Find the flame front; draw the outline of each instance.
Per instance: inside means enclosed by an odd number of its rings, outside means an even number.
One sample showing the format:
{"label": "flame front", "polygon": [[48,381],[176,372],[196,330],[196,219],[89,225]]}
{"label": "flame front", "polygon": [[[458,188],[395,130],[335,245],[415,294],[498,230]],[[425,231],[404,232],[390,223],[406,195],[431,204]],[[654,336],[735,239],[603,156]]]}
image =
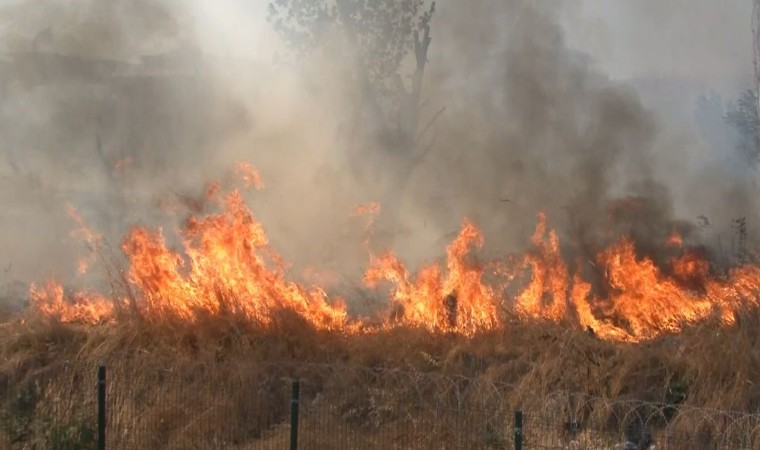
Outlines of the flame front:
{"label": "flame front", "polygon": [[527,287],[516,298],[516,309],[518,314],[525,318],[535,318],[540,317],[556,321],[562,320],[566,315],[568,299],[569,277],[567,267],[560,252],[559,240],[556,234],[552,229],[547,235],[546,226],[546,217],[542,212],[538,218],[538,223],[531,241],[534,248],[524,256],[520,268],[530,270],[531,278]]}
{"label": "flame front", "polygon": [[605,281],[610,292],[609,304],[606,313],[626,324],[626,330],[633,340],[649,338],[664,332],[676,332],[681,330],[685,324],[691,323],[707,318],[713,309],[712,303],[694,294],[677,283],[675,279],[664,276],[651,259],[647,258],[637,259],[633,242],[625,236],[620,241],[605,249],[597,256],[598,264],[604,268]]}
{"label": "flame front", "polygon": [[245,203],[240,192],[236,190],[224,196],[222,212],[202,218],[190,218],[181,234],[186,258],[167,248],[161,233],[138,228],[132,231],[121,247],[131,262],[128,278],[130,283],[136,287],[142,298],[147,317],[159,319],[167,317],[191,321],[210,315],[233,314],[265,327],[270,325],[277,311],[289,310],[298,313],[320,329],[338,329],[344,326],[347,314],[341,304],[329,304],[324,293],[319,288],[308,291],[294,282],[287,281],[281,259],[270,249],[264,227],[255,220]]}
{"label": "flame front", "polygon": [[483,243],[483,235],[470,221],[465,221],[458,236],[447,248],[447,260],[445,274],[437,263],[421,269],[413,278],[399,259],[390,252],[372,259],[364,277],[364,282],[372,288],[381,281],[390,281],[393,285],[391,298],[395,310],[388,325],[407,325],[426,328],[432,331],[454,331],[466,334],[491,329],[499,325],[498,304],[493,289],[481,282],[484,268],[469,258],[471,246],[481,247]]}
{"label": "flame front", "polygon": [[[124,278],[128,298],[109,299],[93,292],[68,295],[55,281],[29,289],[33,308],[44,315],[66,322],[100,323],[116,320],[117,305],[134,304],[143,319],[152,322],[178,321],[192,324],[209,317],[234,316],[262,329],[273,326],[282,310],[294,313],[318,329],[353,333],[381,328],[409,326],[433,331],[469,335],[508,326],[508,316],[530,321],[562,322],[593,331],[599,338],[633,342],[682,331],[686,326],[715,318],[725,325],[734,323],[742,309],[759,307],[760,267],[751,264],[735,268],[723,277],[713,277],[705,251],[684,247],[684,239],[675,232],[662,237],[662,248],[670,255],[668,264],[658,265],[651,257],[638,255],[634,241],[626,235],[601,248],[591,261],[579,259],[571,268],[564,257],[557,232],[548,228],[546,215],[540,213],[529,251],[502,262],[480,262],[474,252],[485,244],[481,231],[471,222],[464,219],[458,236],[447,246],[445,263],[434,262],[413,273],[392,253],[372,254],[363,281],[369,288],[390,285],[389,305],[381,324],[350,319],[342,301],[329,299],[322,287],[307,288],[288,279],[287,266],[269,244],[263,225],[255,219],[238,189],[225,191],[220,184],[211,184],[202,203],[216,205],[218,213],[192,216],[178,232],[181,251],[170,249],[162,229],[134,228],[120,245],[129,262]],[[250,165],[238,164],[235,171],[247,187],[264,187],[258,174]],[[73,208],[69,211],[78,224],[78,233],[95,250],[102,238],[88,229]],[[373,203],[358,207],[353,215],[365,217],[368,234],[381,206]],[[488,269],[496,267],[494,282],[484,280]]]}
{"label": "flame front", "polygon": [[49,281],[42,286],[38,286],[34,284],[30,287],[30,300],[32,308],[43,315],[67,323],[71,322],[96,323],[110,321],[113,317],[113,303],[98,294],[77,293],[70,297],[65,295],[63,287],[54,281]]}
{"label": "flame front", "polygon": [[[278,312],[286,311],[295,312],[319,329],[342,329],[346,326],[347,312],[340,301],[330,302],[320,288],[307,289],[287,279],[282,259],[270,248],[264,228],[253,216],[237,189],[220,198],[220,185],[214,184],[207,191],[208,200],[221,203],[221,212],[200,218],[191,217],[179,234],[184,247],[182,253],[171,250],[167,245],[162,231],[136,227],[125,238],[121,247],[129,262],[126,279],[130,291],[135,298],[143,318],[149,321],[178,321],[195,322],[205,317],[227,314],[244,319],[261,327],[271,326]],[[76,301],[65,300],[61,285],[50,283],[43,289],[33,286],[29,292],[37,310],[65,321],[100,322],[112,318],[114,311],[102,298],[82,293],[75,294]],[[242,174],[245,182],[259,185],[260,181],[248,167]],[[87,310],[82,304],[98,306]],[[86,229],[79,219],[81,229]]]}

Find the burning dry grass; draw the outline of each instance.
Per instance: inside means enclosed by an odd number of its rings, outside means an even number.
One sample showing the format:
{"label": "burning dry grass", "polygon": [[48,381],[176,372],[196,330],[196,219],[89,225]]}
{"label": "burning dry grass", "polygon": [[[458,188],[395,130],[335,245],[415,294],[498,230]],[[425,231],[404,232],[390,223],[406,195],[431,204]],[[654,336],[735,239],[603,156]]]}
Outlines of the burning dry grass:
{"label": "burning dry grass", "polygon": [[[752,381],[760,376],[760,313],[757,308],[760,266],[739,266],[718,277],[699,247],[686,247],[681,236],[670,232],[662,236],[662,255],[641,254],[631,237],[623,235],[599,245],[594,261],[570,263],[556,235],[541,214],[529,251],[500,261],[481,262],[471,252],[485,241],[474,223],[464,221],[460,233],[447,247],[445,264],[434,263],[414,273],[391,253],[371,253],[364,281],[368,286],[390,283],[390,307],[369,318],[351,317],[342,300],[330,298],[320,286],[307,288],[289,278],[286,263],[269,245],[263,227],[243,201],[240,190],[212,184],[206,198],[217,211],[190,217],[180,231],[181,251],[170,248],[160,230],[133,229],[121,244],[128,263],[124,270],[101,256],[97,234],[85,229],[80,232],[105,263],[113,293],[67,292],[56,282],[31,287],[29,312],[0,326],[0,372],[6,385],[18,389],[45,375],[55,398],[85,394],[65,391],[72,378],[54,376],[65,367],[91,371],[97,364],[107,364],[112,382],[128,384],[129,390],[117,394],[113,420],[122,429],[135,431],[136,449],[175,444],[186,449],[224,429],[240,443],[278,435],[270,426],[284,421],[286,399],[262,396],[264,391],[287,397],[282,378],[297,375],[312,383],[332,409],[325,419],[345,423],[352,414],[346,403],[365,404],[375,384],[356,378],[356,370],[378,370],[455,377],[483,386],[508,386],[508,390],[471,390],[467,401],[475,408],[515,408],[557,392],[575,392],[599,398],[634,398],[683,408],[694,406],[756,413],[760,392]],[[402,411],[419,391],[409,390],[409,379],[385,386],[377,411]],[[386,421],[377,438],[414,419],[425,427],[436,428],[413,411]],[[245,186],[262,187],[261,179],[251,167],[242,165],[237,168]],[[428,388],[424,394],[449,406],[451,391]],[[329,378],[308,368],[336,365],[357,369],[331,372]],[[584,412],[606,424],[614,414],[598,409]],[[380,212],[377,204],[356,211],[372,217]],[[569,419],[569,410],[557,411],[558,424]],[[703,427],[684,419],[680,427]],[[277,366],[295,360],[301,365]],[[44,426],[34,420],[27,427]]]}
{"label": "burning dry grass", "polygon": [[[364,285],[372,289],[390,286],[390,310],[368,318],[350,317],[343,299],[329,297],[322,286],[307,287],[291,279],[286,262],[270,247],[267,234],[244,201],[240,189],[215,183],[208,186],[206,198],[178,231],[181,251],[169,246],[161,229],[133,228],[120,245],[126,260],[126,267],[111,263],[101,254],[102,239],[72,210],[81,234],[96,257],[79,263],[85,269],[99,256],[106,264],[112,294],[108,297],[93,291],[67,292],[56,281],[31,286],[30,295],[35,312],[67,322],[87,323],[114,322],[137,319],[154,324],[202,322],[206,317],[235,317],[258,329],[274,327],[275,317],[285,310],[299,316],[317,328],[349,334],[371,332],[396,327],[420,327],[436,333],[456,333],[470,336],[506,327],[512,318],[568,324],[590,330],[603,339],[625,342],[638,342],[681,331],[686,327],[715,319],[728,326],[735,322],[739,311],[757,306],[760,287],[760,266],[749,264],[732,268],[720,277],[712,269],[705,250],[698,246],[685,246],[683,237],[672,230],[659,237],[660,249],[643,253],[630,236],[623,234],[589,246],[596,247],[594,259],[576,257],[570,265],[577,248],[562,249],[556,232],[548,227],[546,217],[541,213],[528,251],[521,255],[512,255],[503,260],[479,261],[473,250],[484,246],[484,237],[475,224],[465,219],[458,235],[446,248],[445,264],[434,262],[414,272],[390,251],[375,254],[368,239],[369,263],[363,278]],[[239,165],[237,173],[245,187],[263,187],[259,175],[248,166]],[[372,221],[380,211],[378,204],[359,207],[354,214],[368,217],[365,225],[371,236]],[[217,211],[201,213],[209,205]]]}

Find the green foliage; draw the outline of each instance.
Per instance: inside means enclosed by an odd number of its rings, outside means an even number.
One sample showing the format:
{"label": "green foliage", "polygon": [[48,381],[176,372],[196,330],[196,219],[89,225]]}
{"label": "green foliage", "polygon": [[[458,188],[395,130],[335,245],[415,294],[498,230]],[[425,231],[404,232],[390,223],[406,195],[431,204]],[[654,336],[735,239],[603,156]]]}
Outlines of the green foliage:
{"label": "green foliage", "polygon": [[58,426],[51,429],[49,441],[49,448],[52,450],[82,450],[95,449],[97,444],[96,439],[96,432],[87,422],[73,422],[63,426]]}
{"label": "green foliage", "polygon": [[[40,410],[40,406],[38,390],[39,386],[30,385],[10,396],[0,408],[0,420],[3,426],[3,431],[11,443],[25,448],[55,450],[87,450],[96,448],[96,434],[94,426],[86,419],[79,419],[73,418],[64,423],[57,417],[51,417]],[[88,417],[85,413],[82,417]]]}
{"label": "green foliage", "polygon": [[486,448],[497,450],[503,450],[507,448],[507,443],[505,438],[503,432],[493,425],[493,424],[489,422],[486,424],[485,437],[485,442]]}
{"label": "green foliage", "polygon": [[4,431],[12,442],[22,442],[27,440],[32,434],[32,426],[35,412],[36,402],[36,394],[33,388],[30,386],[26,389],[21,390],[14,395],[10,396],[9,401],[3,406],[0,418],[4,426]]}

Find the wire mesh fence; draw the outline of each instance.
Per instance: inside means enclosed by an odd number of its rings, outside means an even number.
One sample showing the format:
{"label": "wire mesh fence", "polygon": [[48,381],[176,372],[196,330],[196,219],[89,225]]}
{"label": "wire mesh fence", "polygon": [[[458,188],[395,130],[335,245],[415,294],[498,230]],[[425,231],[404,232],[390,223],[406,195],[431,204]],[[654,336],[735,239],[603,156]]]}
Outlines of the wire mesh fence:
{"label": "wire mesh fence", "polygon": [[96,368],[90,367],[86,370],[80,366],[66,364],[35,373],[23,380],[12,380],[6,377],[0,377],[0,420],[2,424],[0,431],[0,448],[43,449],[94,448],[97,439]]}
{"label": "wire mesh fence", "polygon": [[134,367],[99,368],[70,364],[28,374],[24,379],[0,378],[0,449],[105,449],[453,449],[643,449],[655,444],[658,449],[760,449],[760,415],[627,400],[614,400],[564,392],[538,395],[482,379],[383,369],[360,368],[335,365],[253,364],[244,369],[225,370],[225,365],[168,370],[150,370]]}

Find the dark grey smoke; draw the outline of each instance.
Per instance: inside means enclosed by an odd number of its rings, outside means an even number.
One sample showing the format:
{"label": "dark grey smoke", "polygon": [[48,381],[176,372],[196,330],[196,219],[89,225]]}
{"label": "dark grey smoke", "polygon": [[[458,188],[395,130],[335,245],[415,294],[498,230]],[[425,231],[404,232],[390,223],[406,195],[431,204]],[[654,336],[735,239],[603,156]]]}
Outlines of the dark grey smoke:
{"label": "dark grey smoke", "polygon": [[[153,201],[176,192],[197,195],[206,183],[237,159],[248,160],[261,169],[268,190],[252,197],[252,206],[271,234],[273,245],[299,268],[324,267],[355,278],[366,263],[362,222],[349,217],[355,204],[372,201],[398,202],[397,215],[380,222],[373,239],[377,247],[392,247],[413,264],[440,256],[445,241],[466,215],[485,229],[488,253],[499,255],[524,248],[540,211],[545,211],[567,245],[584,252],[622,232],[633,234],[643,248],[653,248],[675,227],[689,233],[691,228],[678,221],[704,214],[717,221],[751,209],[750,195],[726,174],[694,170],[688,139],[682,139],[640,101],[635,90],[600,73],[589,56],[568,48],[559,13],[548,2],[483,0],[475,2],[439,1],[432,31],[422,124],[445,106],[426,139],[435,137],[429,153],[410,175],[397,199],[389,197],[383,182],[406,170],[401,159],[388,155],[378,142],[347,139],[363,106],[341,42],[324,47],[342,51],[322,53],[299,65],[269,64],[269,55],[255,60],[207,50],[218,31],[172,2],[52,1],[26,2],[0,10],[6,45],[0,57],[0,129],[0,164],[5,208],[0,216],[4,234],[0,239],[0,266],[13,262],[20,277],[72,276],[77,245],[66,237],[71,226],[61,207],[69,200],[114,243],[130,224],[165,224],[153,211]],[[617,200],[636,196],[640,214],[609,215]],[[352,173],[349,154],[373,161],[371,178]],[[131,158],[127,175],[114,166]]]}
{"label": "dark grey smoke", "polygon": [[[533,2],[478,2],[467,16],[441,6],[435,44],[446,50],[433,56],[436,73],[435,87],[441,90],[430,95],[450,107],[438,130],[444,143],[430,159],[429,169],[450,174],[432,190],[446,190],[445,216],[438,219],[454,223],[460,214],[472,215],[503,246],[512,247],[524,241],[535,223],[535,214],[541,210],[568,235],[576,233],[599,233],[605,223],[610,200],[627,194],[631,185],[657,185],[653,169],[656,162],[654,151],[659,131],[655,119],[638,100],[632,89],[614,82],[593,70],[586,56],[567,49],[561,27],[551,8],[542,9]],[[655,214],[670,215],[669,207],[665,206]],[[511,199],[507,204],[497,202],[502,196]]]}

